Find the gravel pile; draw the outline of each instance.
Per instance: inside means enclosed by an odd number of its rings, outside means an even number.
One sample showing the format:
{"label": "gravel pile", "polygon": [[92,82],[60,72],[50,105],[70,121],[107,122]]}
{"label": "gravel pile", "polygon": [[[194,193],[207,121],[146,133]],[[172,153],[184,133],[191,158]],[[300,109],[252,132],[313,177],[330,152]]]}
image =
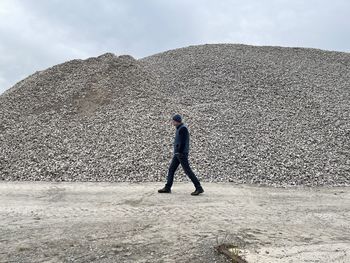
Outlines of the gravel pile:
{"label": "gravel pile", "polygon": [[[350,54],[303,48],[262,47],[228,44],[214,44],[188,47],[169,51],[137,60],[127,55],[119,56],[109,53],[85,60],[73,60],[36,73],[18,83],[0,96],[0,180],[100,181],[164,181],[172,153],[172,143],[175,130],[170,121],[173,114],[182,113],[191,133],[190,162],[195,172],[202,181],[249,183],[279,186],[302,185],[314,186],[319,185],[350,186]],[[177,181],[188,180],[180,167],[176,177]]]}

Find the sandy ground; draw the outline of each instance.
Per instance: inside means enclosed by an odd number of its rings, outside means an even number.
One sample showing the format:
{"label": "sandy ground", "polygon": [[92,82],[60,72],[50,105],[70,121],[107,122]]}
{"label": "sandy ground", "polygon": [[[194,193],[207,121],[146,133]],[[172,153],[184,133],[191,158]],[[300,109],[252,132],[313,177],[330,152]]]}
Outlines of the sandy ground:
{"label": "sandy ground", "polygon": [[191,183],[175,182],[172,194],[158,194],[157,189],[162,187],[164,183],[145,183],[139,184],[115,183],[0,182],[0,262],[228,262],[222,255],[218,255],[214,249],[215,245],[222,242],[232,242],[239,246],[242,254],[248,262],[350,262],[350,188],[299,188],[287,189],[216,183],[202,183],[206,193],[199,196],[190,196],[193,187]]}

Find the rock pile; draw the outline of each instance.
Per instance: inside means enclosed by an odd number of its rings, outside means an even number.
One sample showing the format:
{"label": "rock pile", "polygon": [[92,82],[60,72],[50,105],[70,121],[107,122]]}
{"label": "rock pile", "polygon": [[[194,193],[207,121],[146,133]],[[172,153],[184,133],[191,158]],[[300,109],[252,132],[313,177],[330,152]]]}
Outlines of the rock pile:
{"label": "rock pile", "polygon": [[[172,142],[175,130],[170,121],[174,113],[181,113],[190,130],[191,138],[190,162],[195,172],[202,181],[253,183],[279,186],[296,185],[350,185],[350,54],[302,48],[262,47],[230,44],[193,46],[172,50],[137,60],[128,55],[118,56],[108,53],[98,57],[84,60],[73,60],[36,73],[21,81],[0,96],[0,180],[100,181],[164,181],[172,153]],[[175,180],[188,180],[180,167]]]}

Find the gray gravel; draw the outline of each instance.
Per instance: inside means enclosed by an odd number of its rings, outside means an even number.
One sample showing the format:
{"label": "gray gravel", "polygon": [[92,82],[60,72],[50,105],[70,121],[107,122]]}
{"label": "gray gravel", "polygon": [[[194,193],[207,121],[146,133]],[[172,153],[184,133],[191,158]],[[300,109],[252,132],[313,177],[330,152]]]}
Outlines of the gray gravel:
{"label": "gray gravel", "polygon": [[[174,128],[169,121],[174,113],[182,113],[191,133],[191,146],[190,162],[195,172],[202,181],[249,183],[279,186],[308,185],[350,186],[350,54],[313,49],[273,47],[261,47],[231,44],[194,46],[172,50],[137,60],[127,55],[119,56],[109,53],[85,60],[72,60],[36,73],[21,81],[0,96],[0,179],[7,180],[94,181],[164,181],[172,153]],[[180,167],[176,176],[177,181],[188,180]]]}

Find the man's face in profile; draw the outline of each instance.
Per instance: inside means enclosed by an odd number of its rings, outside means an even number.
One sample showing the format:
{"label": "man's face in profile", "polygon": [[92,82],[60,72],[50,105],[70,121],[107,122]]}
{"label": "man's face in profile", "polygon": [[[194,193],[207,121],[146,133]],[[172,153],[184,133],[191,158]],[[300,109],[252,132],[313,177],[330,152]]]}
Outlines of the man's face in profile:
{"label": "man's face in profile", "polygon": [[174,120],[172,120],[172,123],[175,127],[180,124],[180,123]]}

